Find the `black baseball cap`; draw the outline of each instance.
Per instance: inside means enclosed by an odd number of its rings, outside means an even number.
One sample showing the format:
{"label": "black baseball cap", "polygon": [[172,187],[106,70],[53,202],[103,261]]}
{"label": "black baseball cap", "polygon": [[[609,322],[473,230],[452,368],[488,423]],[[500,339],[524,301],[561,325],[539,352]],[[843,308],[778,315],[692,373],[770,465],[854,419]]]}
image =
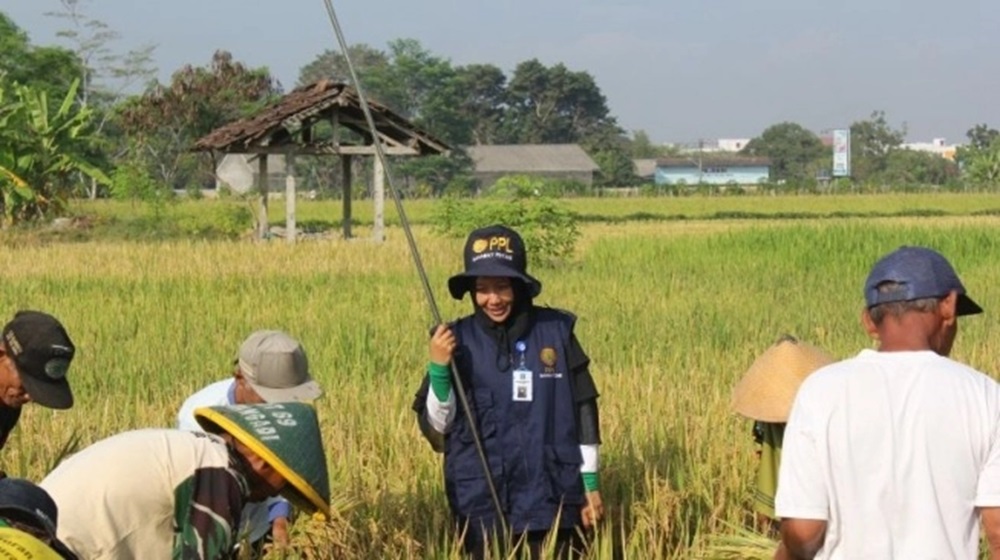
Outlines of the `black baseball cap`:
{"label": "black baseball cap", "polygon": [[66,376],[75,352],[75,348],[64,327],[54,316],[38,311],[19,311],[4,328],[2,337],[5,351],[10,356],[16,367],[26,391],[33,401],[43,406],[56,409],[67,409],[73,406],[73,396]]}

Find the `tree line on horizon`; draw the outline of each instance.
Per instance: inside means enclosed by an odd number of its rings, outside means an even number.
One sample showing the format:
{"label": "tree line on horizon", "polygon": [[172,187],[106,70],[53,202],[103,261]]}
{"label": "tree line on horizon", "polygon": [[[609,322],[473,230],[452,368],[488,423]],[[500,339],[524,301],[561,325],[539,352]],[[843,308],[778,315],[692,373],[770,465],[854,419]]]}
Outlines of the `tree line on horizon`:
{"label": "tree line on horizon", "polygon": [[[59,213],[71,196],[160,199],[178,190],[196,190],[215,184],[213,158],[189,151],[195,140],[228,121],[248,116],[280,98],[285,90],[265,67],[252,68],[219,49],[205,66],[186,65],[173,72],[167,84],[155,79],[151,44],[121,54],[113,49],[118,33],[85,14],[83,0],[61,0],[62,10],[49,14],[67,25],[59,34],[70,46],[34,45],[10,17],[0,11],[0,191],[4,225]],[[599,187],[635,186],[641,182],[634,174],[632,159],[678,155],[676,148],[654,144],[643,130],[626,131],[619,125],[595,79],[588,72],[572,70],[560,63],[547,66],[536,59],[520,62],[509,75],[490,63],[459,65],[426,49],[416,39],[397,39],[380,49],[359,43],[348,50],[368,95],[454,147],[490,144],[580,144],[600,167],[594,184]],[[851,125],[852,181],[867,184],[995,187],[1000,181],[1000,132],[984,124],[973,126],[954,163],[935,155],[901,149],[906,129],[893,128],[881,110]],[[813,187],[833,156],[817,135],[794,122],[773,124],[746,145],[741,155],[767,157],[771,162],[771,183],[792,188]],[[394,174],[404,177],[408,196],[475,193],[471,162],[459,148],[452,157],[407,158],[393,163]],[[298,158],[296,165],[304,187],[337,194],[342,187],[335,158]],[[343,53],[326,49],[300,69],[296,87],[327,79],[350,82]],[[366,184],[349,186],[362,196]],[[143,83],[140,93],[128,93]]]}

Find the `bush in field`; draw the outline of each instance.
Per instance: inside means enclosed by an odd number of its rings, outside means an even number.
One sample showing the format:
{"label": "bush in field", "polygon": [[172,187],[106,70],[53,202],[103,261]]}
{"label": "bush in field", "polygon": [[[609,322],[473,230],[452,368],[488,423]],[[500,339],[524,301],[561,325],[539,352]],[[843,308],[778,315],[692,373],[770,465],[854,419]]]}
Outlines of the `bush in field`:
{"label": "bush in field", "polygon": [[593,194],[593,188],[579,180],[569,179],[554,179],[545,181],[545,190],[543,194],[556,197],[571,196],[588,196]]}
{"label": "bush in field", "polygon": [[150,175],[141,163],[132,159],[121,162],[117,167],[111,177],[110,193],[114,199],[136,202],[147,202],[152,206],[156,214],[161,213],[163,205],[167,200],[173,197],[173,192],[164,185],[157,183]]}
{"label": "bush in field", "polygon": [[526,176],[511,176],[500,179],[477,200],[443,197],[433,219],[435,229],[444,234],[457,237],[465,237],[471,231],[477,228],[499,223],[516,229],[524,239],[533,262],[539,264],[551,264],[560,259],[571,255],[578,235],[577,217],[560,202],[544,194],[549,189],[544,180]]}
{"label": "bush in field", "polygon": [[252,221],[251,211],[245,206],[225,204],[213,204],[205,215],[193,216],[180,216],[176,221],[176,226],[181,233],[187,236],[201,238],[208,237],[228,239],[235,239],[245,234],[250,229],[249,225]]}

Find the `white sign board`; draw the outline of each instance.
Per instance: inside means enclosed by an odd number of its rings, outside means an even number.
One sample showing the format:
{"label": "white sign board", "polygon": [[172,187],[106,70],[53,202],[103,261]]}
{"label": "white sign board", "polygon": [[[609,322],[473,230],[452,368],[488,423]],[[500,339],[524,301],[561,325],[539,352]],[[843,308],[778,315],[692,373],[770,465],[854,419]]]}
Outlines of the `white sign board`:
{"label": "white sign board", "polygon": [[832,131],[833,157],[832,176],[837,177],[850,177],[850,129],[837,129]]}
{"label": "white sign board", "polygon": [[254,174],[247,160],[247,156],[243,154],[226,154],[217,167],[216,173],[218,180],[227,185],[234,192],[240,194],[245,194],[253,188],[254,184]]}

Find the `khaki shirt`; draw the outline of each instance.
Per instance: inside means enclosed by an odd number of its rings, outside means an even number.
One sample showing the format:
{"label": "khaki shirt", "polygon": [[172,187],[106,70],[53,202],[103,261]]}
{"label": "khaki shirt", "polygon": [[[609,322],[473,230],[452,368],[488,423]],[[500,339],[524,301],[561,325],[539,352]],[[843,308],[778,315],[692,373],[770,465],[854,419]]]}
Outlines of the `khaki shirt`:
{"label": "khaki shirt", "polygon": [[763,437],[761,445],[756,484],[753,496],[753,504],[756,511],[770,518],[775,520],[775,499],[785,424],[759,422]]}
{"label": "khaki shirt", "polygon": [[56,502],[59,509],[58,537],[83,560],[147,560],[165,558],[212,560],[227,558],[232,548],[235,530],[248,494],[246,479],[231,463],[229,448],[219,436],[178,430],[148,429],[123,433],[98,442],[65,460],[40,483]]}

